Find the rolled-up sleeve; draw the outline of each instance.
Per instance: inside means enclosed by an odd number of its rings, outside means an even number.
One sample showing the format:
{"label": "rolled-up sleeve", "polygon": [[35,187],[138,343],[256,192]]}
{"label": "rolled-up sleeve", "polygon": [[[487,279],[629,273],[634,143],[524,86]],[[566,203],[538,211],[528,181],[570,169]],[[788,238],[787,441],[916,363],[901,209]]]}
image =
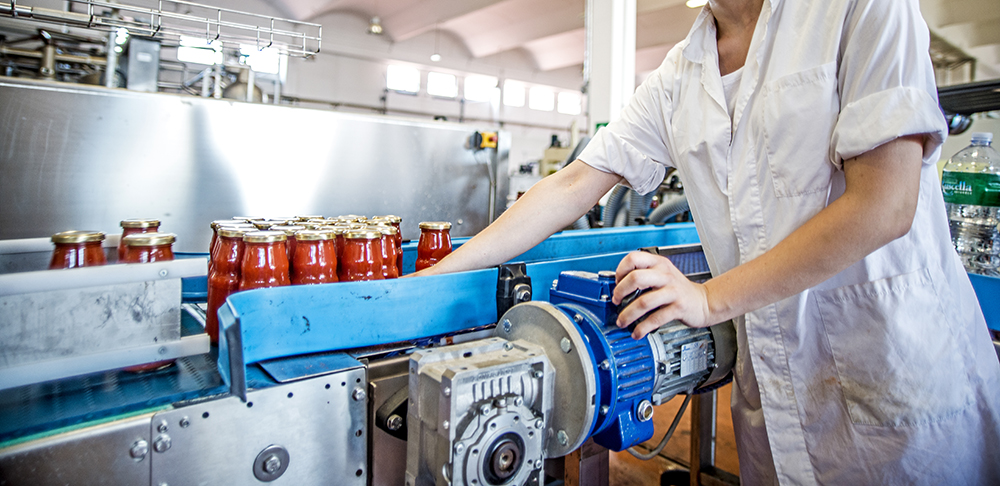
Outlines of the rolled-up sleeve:
{"label": "rolled-up sleeve", "polygon": [[669,152],[666,142],[667,136],[666,122],[669,118],[669,96],[661,80],[665,66],[661,66],[640,85],[619,119],[600,129],[578,158],[595,169],[622,176],[630,187],[642,194],[655,190],[665,176],[665,165],[670,165]]}
{"label": "rolled-up sleeve", "polygon": [[947,133],[946,123],[938,105],[934,73],[929,54],[929,32],[920,14],[916,0],[887,1],[879,0],[859,0],[845,28],[840,46],[842,59],[838,75],[841,109],[831,140],[831,160],[841,168],[843,161],[858,156],[894,139],[908,135],[925,134],[923,163],[935,163],[935,156]]}

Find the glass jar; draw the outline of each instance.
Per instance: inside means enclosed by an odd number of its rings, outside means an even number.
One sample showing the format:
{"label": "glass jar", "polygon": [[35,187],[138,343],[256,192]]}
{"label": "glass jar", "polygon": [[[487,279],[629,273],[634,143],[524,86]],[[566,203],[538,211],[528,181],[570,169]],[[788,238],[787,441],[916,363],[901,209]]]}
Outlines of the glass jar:
{"label": "glass jar", "polygon": [[252,231],[256,228],[251,224],[237,218],[233,218],[232,220],[219,220],[213,221],[210,225],[212,232],[212,236],[209,249],[208,269],[210,273],[215,261],[219,243],[218,238],[218,232],[222,227],[242,228],[248,231]]}
{"label": "glass jar", "polygon": [[398,232],[394,227],[387,225],[370,226],[382,233],[381,246],[382,246],[383,276],[386,279],[391,279],[398,278],[400,274],[396,261],[396,254],[395,236]]}
{"label": "glass jar", "polygon": [[402,244],[403,242],[401,226],[402,218],[394,215],[385,215],[377,217],[380,219],[389,222],[391,226],[397,230],[395,237],[395,241],[397,254],[396,259],[397,268],[401,277],[402,271],[403,266],[402,262],[403,258]]}
{"label": "glass jar", "polygon": [[295,252],[296,240],[295,233],[302,230],[308,229],[306,226],[298,224],[285,224],[281,225],[271,226],[270,231],[280,231],[285,233],[286,237],[286,255],[288,256],[290,265],[293,267],[292,259]]}
{"label": "glass jar", "polygon": [[361,230],[351,230],[345,233],[345,245],[343,250],[342,257],[339,261],[339,281],[384,280],[382,269],[381,232],[372,230],[363,229]]}
{"label": "glass jar", "polygon": [[218,316],[217,312],[228,296],[239,290],[242,264],[245,246],[243,240],[245,234],[252,231],[244,228],[223,227],[218,230],[219,242],[209,271],[207,286],[208,287],[206,321],[206,330],[213,344],[217,344],[219,335]]}
{"label": "glass jar", "polygon": [[303,230],[296,233],[297,243],[292,262],[291,284],[296,285],[329,283],[338,281],[335,236],[332,231],[309,230]]}
{"label": "glass jar", "polygon": [[296,220],[304,222],[314,220],[322,220],[325,218],[322,216],[317,215],[313,215],[311,216],[295,216]]}
{"label": "glass jar", "polygon": [[[160,221],[156,219],[129,219],[119,222],[123,230],[121,237],[122,241],[126,237],[133,234],[152,233],[158,232]],[[121,261],[125,256],[125,248],[120,239],[118,250],[118,260]]]}
{"label": "glass jar", "polygon": [[142,233],[129,235],[123,238],[120,246],[126,249],[122,263],[150,263],[158,261],[169,261],[175,259],[172,250],[172,245],[176,240],[176,235],[169,233]]}
{"label": "glass jar", "polygon": [[106,234],[95,231],[64,231],[51,236],[51,241],[56,245],[50,262],[49,269],[67,269],[81,267],[106,265],[106,258],[102,246]]}
{"label": "glass jar", "polygon": [[241,268],[240,291],[254,289],[290,285],[289,266],[285,244],[286,236],[283,232],[275,231],[256,231],[243,234],[245,248]]}
{"label": "glass jar", "polygon": [[452,245],[449,231],[451,227],[451,222],[421,222],[419,226],[421,233],[418,245],[418,255],[415,264],[416,272],[434,265],[452,251]]}

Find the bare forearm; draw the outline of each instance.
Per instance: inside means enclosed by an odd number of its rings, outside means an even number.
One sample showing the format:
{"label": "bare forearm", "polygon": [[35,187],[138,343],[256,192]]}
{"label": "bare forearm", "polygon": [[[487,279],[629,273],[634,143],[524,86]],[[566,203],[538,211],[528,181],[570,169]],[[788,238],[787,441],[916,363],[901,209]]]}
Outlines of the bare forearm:
{"label": "bare forearm", "polygon": [[577,160],[564,169],[540,181],[492,224],[433,267],[424,271],[421,275],[439,274],[483,268],[500,264],[524,252],[577,219],[594,205],[598,199],[620,180],[618,176],[598,171]]}

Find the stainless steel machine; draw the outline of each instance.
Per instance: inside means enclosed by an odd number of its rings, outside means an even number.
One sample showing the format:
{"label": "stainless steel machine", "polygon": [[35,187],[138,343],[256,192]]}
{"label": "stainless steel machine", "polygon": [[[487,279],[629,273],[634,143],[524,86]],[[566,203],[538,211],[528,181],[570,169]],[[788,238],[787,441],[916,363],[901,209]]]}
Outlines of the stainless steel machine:
{"label": "stainless steel machine", "polygon": [[[0,389],[0,484],[259,484],[474,484],[478,485],[545,484],[558,479],[552,463],[586,443],[621,451],[652,436],[651,407],[681,392],[693,393],[724,378],[733,359],[732,329],[696,330],[670,325],[638,342],[616,327],[606,325],[618,311],[609,301],[614,279],[598,271],[612,269],[628,250],[660,243],[682,245],[664,249],[683,271],[701,279],[707,269],[692,224],[577,231],[558,234],[518,258],[521,263],[440,277],[261,289],[233,294],[219,313],[222,329],[219,347],[208,353],[182,357],[171,368],[140,374],[112,369]],[[198,311],[187,305],[181,325],[197,328]]]}

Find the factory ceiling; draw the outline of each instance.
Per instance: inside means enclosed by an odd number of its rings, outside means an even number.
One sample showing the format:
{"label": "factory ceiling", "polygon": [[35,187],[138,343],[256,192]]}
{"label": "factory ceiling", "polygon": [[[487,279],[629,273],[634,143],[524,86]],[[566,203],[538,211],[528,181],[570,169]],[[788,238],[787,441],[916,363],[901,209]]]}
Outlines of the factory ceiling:
{"label": "factory ceiling", "polygon": [[[330,13],[353,14],[364,18],[379,17],[384,34],[394,42],[400,42],[437,29],[459,38],[474,59],[519,49],[530,55],[539,70],[548,71],[582,64],[584,56],[584,0],[266,0],[296,20],[309,21]],[[977,61],[977,80],[1000,78],[1000,3],[996,0],[920,0],[921,8],[935,34]],[[685,0],[637,0],[636,68],[638,73],[649,72],[659,65],[668,50],[686,35],[700,9],[686,7]]]}

